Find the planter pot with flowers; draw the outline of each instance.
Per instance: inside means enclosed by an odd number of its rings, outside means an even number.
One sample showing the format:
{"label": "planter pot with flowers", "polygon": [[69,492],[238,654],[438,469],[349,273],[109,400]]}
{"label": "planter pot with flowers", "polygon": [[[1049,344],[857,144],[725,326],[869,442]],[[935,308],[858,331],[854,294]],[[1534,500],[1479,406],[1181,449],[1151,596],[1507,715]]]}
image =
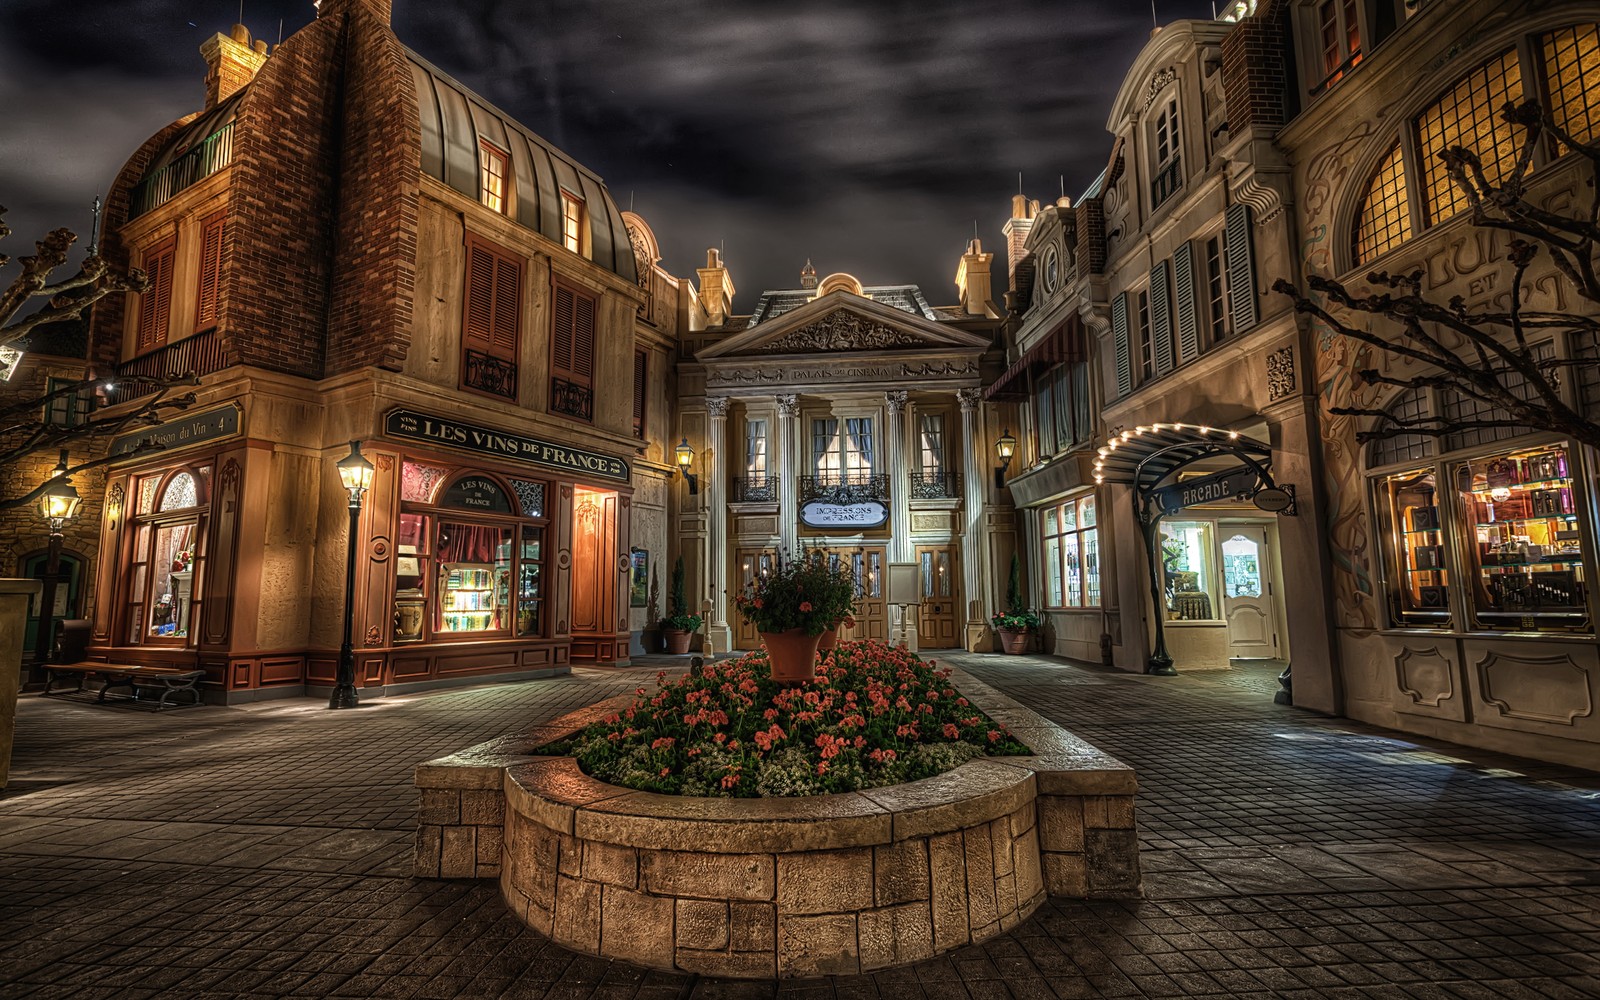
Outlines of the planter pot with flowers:
{"label": "planter pot with flowers", "polygon": [[816,655],[824,633],[833,632],[853,613],[855,586],[847,559],[831,559],[821,550],[804,550],[786,559],[781,558],[775,571],[747,585],[734,599],[742,618],[756,627],[769,654],[773,679],[781,683],[803,683],[814,679]]}
{"label": "planter pot with flowers", "polygon": [[1003,651],[1008,654],[1015,655],[1027,652],[1031,632],[1039,627],[1041,623],[1039,616],[1035,613],[1027,610],[1014,609],[1007,612],[994,614],[991,618],[992,625],[1000,637]]}
{"label": "planter pot with flowers", "polygon": [[688,653],[693,634],[699,630],[704,622],[702,617],[688,612],[686,595],[684,562],[680,555],[675,563],[672,575],[670,598],[671,614],[662,620],[661,625],[663,640],[668,654],[681,655]]}

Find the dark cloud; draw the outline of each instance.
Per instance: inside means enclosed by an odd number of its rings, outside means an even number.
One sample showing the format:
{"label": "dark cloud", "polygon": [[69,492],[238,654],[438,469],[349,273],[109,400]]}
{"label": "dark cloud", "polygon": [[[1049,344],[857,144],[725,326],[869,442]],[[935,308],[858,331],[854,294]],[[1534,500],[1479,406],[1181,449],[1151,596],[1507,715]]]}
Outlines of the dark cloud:
{"label": "dark cloud", "polygon": [[[807,256],[824,272],[847,269],[869,282],[919,281],[936,302],[952,300],[955,264],[976,220],[987,248],[997,249],[1019,170],[1033,198],[1081,191],[1104,164],[1109,143],[1104,128],[1109,102],[1127,67],[1150,35],[1150,12],[1139,3],[1003,0],[982,4],[944,0],[524,0],[395,1],[395,29],[404,42],[603,175],[619,203],[633,206],[652,223],[672,271],[691,275],[708,246],[724,244],[744,309],[762,287],[792,285]],[[10,22],[24,26],[0,52],[0,106],[10,109],[0,135],[0,196],[20,237],[32,227],[79,222],[84,204],[144,136],[198,103],[203,73],[196,46],[236,18],[237,0],[56,3],[22,0]],[[280,17],[288,34],[312,18],[309,2],[246,0],[245,20],[259,36],[274,40]],[[1162,20],[1211,14],[1209,0],[1160,0]]]}

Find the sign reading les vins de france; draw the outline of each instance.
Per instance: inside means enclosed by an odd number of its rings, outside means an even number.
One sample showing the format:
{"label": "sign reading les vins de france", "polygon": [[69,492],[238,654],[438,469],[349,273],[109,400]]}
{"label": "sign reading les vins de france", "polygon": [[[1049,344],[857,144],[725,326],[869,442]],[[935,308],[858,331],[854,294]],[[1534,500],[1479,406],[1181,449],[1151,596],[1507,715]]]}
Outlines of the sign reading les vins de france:
{"label": "sign reading les vins de france", "polygon": [[490,429],[442,417],[401,409],[388,412],[384,431],[391,437],[413,440],[627,483],[630,477],[629,466],[623,459],[556,444],[504,431]]}

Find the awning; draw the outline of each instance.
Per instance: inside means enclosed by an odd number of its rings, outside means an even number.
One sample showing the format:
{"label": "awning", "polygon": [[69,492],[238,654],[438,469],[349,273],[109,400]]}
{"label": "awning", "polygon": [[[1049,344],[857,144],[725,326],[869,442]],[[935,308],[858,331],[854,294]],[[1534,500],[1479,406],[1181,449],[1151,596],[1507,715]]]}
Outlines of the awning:
{"label": "awning", "polygon": [[1022,400],[1028,396],[1027,376],[1044,371],[1059,364],[1080,362],[1087,360],[1081,319],[1074,314],[1022,355],[1004,374],[985,390],[984,399],[989,400]]}
{"label": "awning", "polygon": [[1233,456],[1248,466],[1270,467],[1271,446],[1233,431],[1202,425],[1179,423],[1156,423],[1120,433],[1099,449],[1095,465],[1096,481],[1132,485],[1139,493],[1149,494],[1182,469],[1205,459]]}

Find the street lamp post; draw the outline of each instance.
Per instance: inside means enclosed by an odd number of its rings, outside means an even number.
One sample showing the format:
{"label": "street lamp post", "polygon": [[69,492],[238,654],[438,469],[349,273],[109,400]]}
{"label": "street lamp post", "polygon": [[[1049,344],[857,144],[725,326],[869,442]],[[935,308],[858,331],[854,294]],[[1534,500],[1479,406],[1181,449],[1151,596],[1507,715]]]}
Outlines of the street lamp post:
{"label": "street lamp post", "polygon": [[82,500],[66,476],[66,453],[63,452],[50,484],[40,497],[38,509],[49,525],[48,553],[35,636],[34,664],[41,667],[49,663],[53,634],[55,594],[59,575],[64,523],[76,514]]}
{"label": "street lamp post", "polygon": [[349,529],[347,541],[347,559],[343,614],[343,635],[336,675],[336,684],[330,698],[329,709],[353,708],[359,704],[359,697],[354,684],[355,666],[352,640],[354,583],[358,526],[363,495],[367,492],[373,479],[374,467],[359,451],[359,442],[352,440],[350,454],[337,464],[340,481],[349,494]]}
{"label": "street lamp post", "polygon": [[995,470],[995,488],[999,490],[1005,488],[1005,473],[1014,455],[1017,440],[1007,429],[997,441],[995,446],[996,454],[999,463]]}

